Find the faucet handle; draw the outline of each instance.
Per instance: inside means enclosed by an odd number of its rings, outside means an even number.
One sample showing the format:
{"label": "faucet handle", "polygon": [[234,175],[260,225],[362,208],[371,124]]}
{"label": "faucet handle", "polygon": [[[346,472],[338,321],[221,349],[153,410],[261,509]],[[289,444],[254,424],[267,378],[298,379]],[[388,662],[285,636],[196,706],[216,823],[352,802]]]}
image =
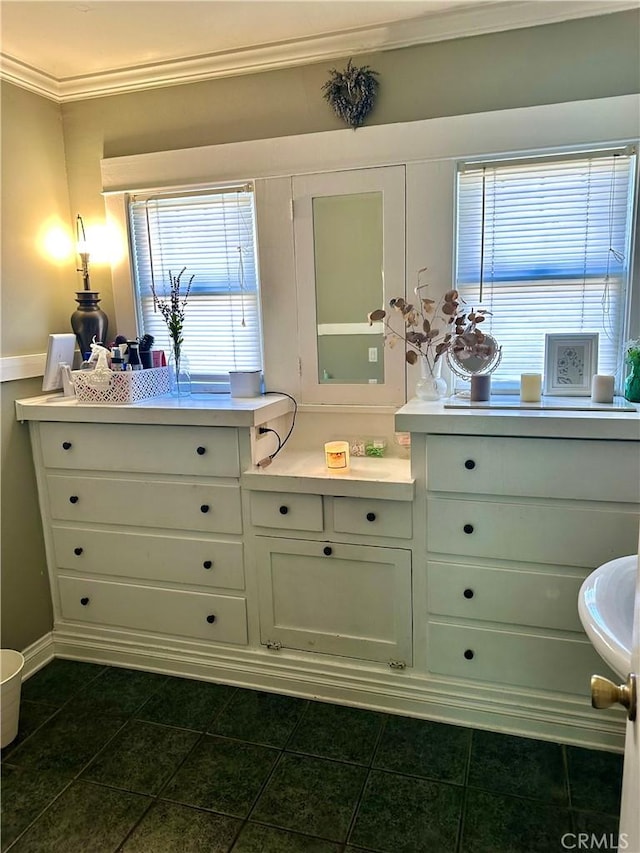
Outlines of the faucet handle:
{"label": "faucet handle", "polygon": [[597,675],[591,676],[591,687],[592,707],[599,709],[606,709],[614,704],[618,703],[627,709],[629,721],[635,721],[637,712],[637,676],[630,672],[625,683],[621,685],[615,685],[610,679]]}

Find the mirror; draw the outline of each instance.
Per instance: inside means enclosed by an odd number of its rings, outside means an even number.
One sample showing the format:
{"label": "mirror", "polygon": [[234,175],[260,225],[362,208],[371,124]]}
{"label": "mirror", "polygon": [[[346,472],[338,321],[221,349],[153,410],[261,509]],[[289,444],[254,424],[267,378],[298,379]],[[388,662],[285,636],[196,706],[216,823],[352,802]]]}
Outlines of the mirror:
{"label": "mirror", "polygon": [[322,384],[380,384],[384,382],[383,334],[381,327],[370,326],[366,319],[372,305],[380,305],[383,301],[383,192],[363,192],[354,194],[318,196],[312,199],[315,281],[318,382]]}
{"label": "mirror", "polygon": [[501,357],[501,348],[493,336],[485,333],[483,343],[466,348],[458,352],[452,351],[447,352],[447,361],[452,371],[462,379],[469,379],[474,375],[491,373],[499,364]]}

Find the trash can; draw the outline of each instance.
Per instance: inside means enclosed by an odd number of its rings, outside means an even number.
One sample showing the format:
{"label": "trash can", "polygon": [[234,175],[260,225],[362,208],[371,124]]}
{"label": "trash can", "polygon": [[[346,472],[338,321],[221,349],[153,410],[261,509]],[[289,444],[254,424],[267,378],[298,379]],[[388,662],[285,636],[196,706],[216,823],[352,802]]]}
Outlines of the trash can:
{"label": "trash can", "polygon": [[14,740],[18,731],[22,672],[25,660],[22,654],[16,651],[2,649],[0,653],[0,746],[4,748]]}

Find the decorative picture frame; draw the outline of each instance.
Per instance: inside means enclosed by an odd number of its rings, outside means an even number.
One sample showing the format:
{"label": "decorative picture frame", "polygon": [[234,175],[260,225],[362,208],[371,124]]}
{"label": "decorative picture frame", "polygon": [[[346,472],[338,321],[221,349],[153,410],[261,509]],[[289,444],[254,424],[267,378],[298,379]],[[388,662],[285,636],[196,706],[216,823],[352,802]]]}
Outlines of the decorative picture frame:
{"label": "decorative picture frame", "polygon": [[545,334],[545,345],[544,396],[589,396],[591,392],[591,383],[593,375],[597,373],[599,337],[598,333],[575,333],[571,334]]}

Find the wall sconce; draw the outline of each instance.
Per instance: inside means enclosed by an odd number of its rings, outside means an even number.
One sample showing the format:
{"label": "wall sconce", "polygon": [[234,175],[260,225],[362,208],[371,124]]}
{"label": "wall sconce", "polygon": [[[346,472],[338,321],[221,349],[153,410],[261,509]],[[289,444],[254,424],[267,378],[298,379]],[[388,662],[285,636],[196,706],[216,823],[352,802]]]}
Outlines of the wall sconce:
{"label": "wall sconce", "polygon": [[100,301],[98,292],[90,289],[89,262],[89,250],[82,218],[79,213],[76,218],[76,234],[77,240],[76,249],[80,259],[80,267],[76,270],[82,274],[83,284],[83,290],[76,292],[76,299],[78,307],[71,316],[71,326],[75,334],[82,355],[90,351],[90,345],[94,341],[107,345],[106,337],[108,325],[108,318],[106,314],[98,305]]}

